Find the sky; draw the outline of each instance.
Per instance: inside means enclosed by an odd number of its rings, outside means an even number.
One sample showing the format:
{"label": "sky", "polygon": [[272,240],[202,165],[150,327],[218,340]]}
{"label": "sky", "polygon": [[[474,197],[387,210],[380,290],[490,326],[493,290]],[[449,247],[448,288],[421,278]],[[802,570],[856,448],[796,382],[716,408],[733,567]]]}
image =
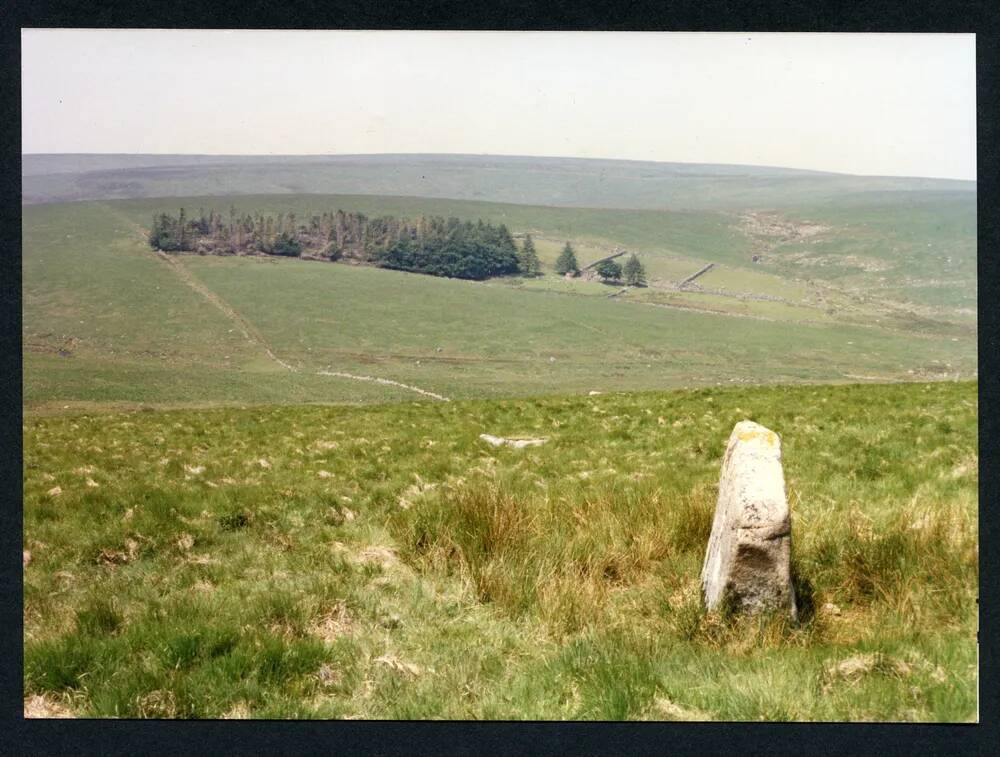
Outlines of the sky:
{"label": "sky", "polygon": [[443,153],[556,156],[779,166],[859,174],[976,179],[975,34],[878,34],[297,31],[98,30],[23,29],[22,34],[22,152],[105,153],[284,154]]}

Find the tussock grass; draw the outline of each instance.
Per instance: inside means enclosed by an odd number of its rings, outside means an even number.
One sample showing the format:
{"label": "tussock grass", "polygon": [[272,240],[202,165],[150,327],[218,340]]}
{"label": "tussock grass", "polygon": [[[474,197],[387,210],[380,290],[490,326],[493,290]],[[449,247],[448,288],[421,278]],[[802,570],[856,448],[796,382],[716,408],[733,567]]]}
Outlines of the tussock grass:
{"label": "tussock grass", "polygon": [[[432,503],[399,517],[396,531],[408,554],[423,567],[461,576],[471,582],[478,600],[491,603],[518,617],[535,612],[557,635],[613,625],[632,627],[648,618],[657,632],[665,629],[687,640],[731,651],[787,644],[816,644],[845,633],[844,623],[835,628],[817,616],[817,599],[866,610],[866,623],[875,613],[895,617],[907,623],[932,623],[943,617],[973,612],[975,595],[965,589],[978,585],[975,512],[946,506],[938,510],[896,513],[874,528],[860,512],[841,513],[815,526],[809,537],[794,538],[794,580],[801,618],[795,625],[780,617],[749,620],[725,612],[705,615],[695,581],[710,530],[714,502],[705,491],[667,503],[655,492],[623,496],[612,491],[576,502],[550,498],[489,479],[443,491]],[[638,591],[654,576],[669,587],[662,568],[673,565],[688,579],[670,600],[650,593],[622,607],[621,594]],[[863,635],[866,626],[859,624],[853,631]]]}
{"label": "tussock grass", "polygon": [[408,509],[393,521],[394,531],[409,556],[424,567],[470,580],[478,600],[492,603],[516,615],[538,611],[556,633],[571,632],[606,621],[599,610],[607,605],[615,589],[638,583],[669,562],[693,563],[704,553],[714,508],[705,491],[666,503],[657,491],[600,490],[580,500],[542,494],[514,482],[487,478],[446,488],[419,508]]}
{"label": "tussock grass", "polygon": [[[893,386],[765,388],[347,408],[317,407],[158,412],[30,418],[25,423],[25,637],[25,707],[53,702],[77,715],[132,717],[353,717],[874,720],[962,721],[976,717],[977,517],[976,385],[970,383]],[[703,612],[698,577],[711,524],[724,442],[736,420],[754,419],[780,432],[793,522],[792,547],[800,620]],[[477,439],[481,433],[550,437],[543,447],[495,450]]]}

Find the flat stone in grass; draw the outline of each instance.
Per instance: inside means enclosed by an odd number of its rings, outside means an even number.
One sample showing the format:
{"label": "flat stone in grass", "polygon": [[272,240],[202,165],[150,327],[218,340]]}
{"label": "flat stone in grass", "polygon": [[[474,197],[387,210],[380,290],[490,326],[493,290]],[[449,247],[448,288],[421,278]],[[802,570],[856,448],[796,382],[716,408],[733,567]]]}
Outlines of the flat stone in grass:
{"label": "flat stone in grass", "polygon": [[480,434],[479,438],[494,446],[502,446],[506,445],[519,449],[531,446],[538,446],[543,444],[548,441],[548,438],[509,439],[488,434]]}
{"label": "flat stone in grass", "polygon": [[717,609],[725,602],[731,602],[734,610],[752,613],[769,610],[787,610],[793,620],[797,613],[790,569],[790,516],[781,461],[780,439],[776,433],[749,420],[736,424],[729,439],[722,467],[716,511],[701,576],[704,602],[710,611]]}

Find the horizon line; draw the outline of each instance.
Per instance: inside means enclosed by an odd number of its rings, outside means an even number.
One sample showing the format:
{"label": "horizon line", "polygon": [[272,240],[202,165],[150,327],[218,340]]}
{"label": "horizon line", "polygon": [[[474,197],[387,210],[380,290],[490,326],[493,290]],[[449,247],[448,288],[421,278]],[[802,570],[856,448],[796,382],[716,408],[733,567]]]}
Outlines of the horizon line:
{"label": "horizon line", "polygon": [[926,179],[940,181],[951,181],[978,184],[978,173],[976,178],[959,178],[948,176],[928,176],[897,174],[859,174],[821,169],[762,164],[664,160],[556,155],[533,155],[502,153],[399,152],[361,153],[267,153],[151,152],[22,152],[20,156],[135,156],[236,158],[322,158],[357,157],[428,156],[488,158],[492,157],[552,160],[569,160],[659,164],[663,165],[706,166],[725,166],[741,168],[752,168],[775,169],[827,175],[870,178],[907,179]]}

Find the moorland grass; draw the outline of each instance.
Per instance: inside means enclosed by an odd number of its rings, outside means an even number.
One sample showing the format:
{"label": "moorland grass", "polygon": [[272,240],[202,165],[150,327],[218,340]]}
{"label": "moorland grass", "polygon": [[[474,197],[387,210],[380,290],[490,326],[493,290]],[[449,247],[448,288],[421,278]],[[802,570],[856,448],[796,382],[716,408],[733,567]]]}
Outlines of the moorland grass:
{"label": "moorland grass", "polygon": [[[83,716],[158,717],[509,718],[867,720],[975,720],[977,708],[977,387],[973,382],[898,385],[770,387],[349,407],[266,407],[27,417],[24,427],[24,548],[31,553],[24,574],[25,696],[43,695]],[[792,546],[801,622],[704,614],[697,585],[724,444],[734,423],[748,417],[780,432],[793,521]],[[549,437],[541,447],[497,450],[477,439],[481,433]]]}

